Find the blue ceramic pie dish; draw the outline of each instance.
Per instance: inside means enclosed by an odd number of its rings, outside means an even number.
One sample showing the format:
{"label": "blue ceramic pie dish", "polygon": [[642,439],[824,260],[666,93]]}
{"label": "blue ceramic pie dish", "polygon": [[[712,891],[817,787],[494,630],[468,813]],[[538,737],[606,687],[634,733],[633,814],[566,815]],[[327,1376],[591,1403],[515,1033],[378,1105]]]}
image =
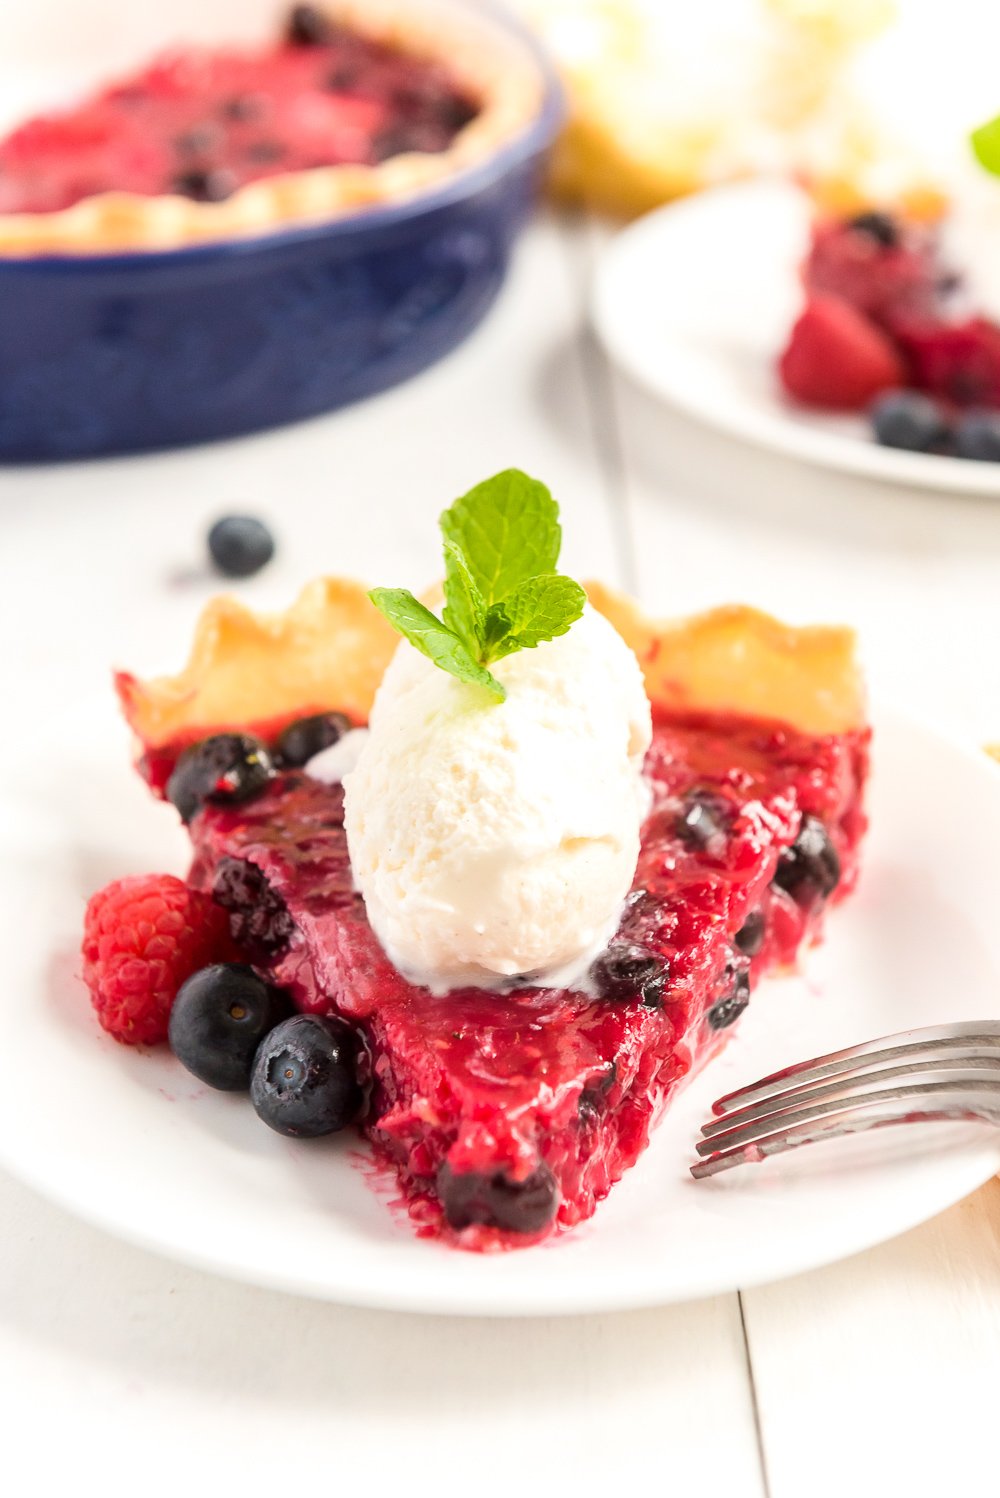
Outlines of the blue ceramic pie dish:
{"label": "blue ceramic pie dish", "polygon": [[166,251],[0,258],[0,461],[38,461],[137,451],[232,436],[314,415],[382,390],[418,372],[456,346],[483,317],[502,283],[513,242],[528,216],[540,181],[544,158],[561,119],[561,94],[543,58],[524,37],[545,82],[541,108],[522,133],[499,147],[493,156],[418,197],[317,224]]}

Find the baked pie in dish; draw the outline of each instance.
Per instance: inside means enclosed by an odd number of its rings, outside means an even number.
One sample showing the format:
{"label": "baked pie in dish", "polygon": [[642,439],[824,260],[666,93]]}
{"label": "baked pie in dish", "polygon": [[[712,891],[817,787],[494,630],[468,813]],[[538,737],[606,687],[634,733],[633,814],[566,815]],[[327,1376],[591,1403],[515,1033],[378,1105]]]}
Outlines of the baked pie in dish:
{"label": "baked pie in dish", "polygon": [[[278,0],[257,0],[241,12],[236,40],[176,50],[61,112],[26,122],[0,145],[0,461],[34,461],[146,450],[237,435],[326,412],[408,379],[455,348],[484,317],[502,285],[513,249],[539,193],[547,151],[561,119],[561,95],[543,55],[510,16],[458,0],[336,0],[320,8],[298,7],[281,23]],[[9,23],[0,7],[0,76],[31,77],[46,61],[42,28]],[[133,21],[149,28],[150,54],[174,26],[178,36],[212,36],[212,22],[195,0],[178,0],[168,17],[137,10]]]}
{"label": "baked pie in dish", "polygon": [[[265,983],[301,1016],[344,1027],[359,1080],[350,1111],[399,1185],[418,1232],[476,1250],[525,1246],[586,1219],[638,1156],[678,1087],[725,1044],[767,972],[788,967],[821,935],[827,908],[850,893],[857,879],[870,734],[850,630],[790,627],[748,607],[728,606],[672,623],[649,622],[630,601],[595,583],[584,592],[554,572],[559,539],[554,505],[542,487],[513,472],[490,480],[445,512],[447,587],[442,617],[407,594],[330,578],[314,581],[284,615],[260,618],[229,598],[210,603],[200,620],[188,664],[177,676],[145,681],[120,673],[116,683],[147,783],[181,810],[194,848],[185,890],[201,922],[229,914],[213,953]],[[117,925],[115,886],[92,901],[84,947],[88,977],[102,1021],[123,1040],[172,955],[156,933],[155,901]],[[276,1127],[257,1094],[306,1066],[302,1053],[272,1048],[253,1063],[253,1104]],[[124,992],[113,965],[131,963],[132,994],[111,1011]],[[177,980],[206,959],[203,950],[174,969]],[[187,1004],[183,985],[169,1024]]]}
{"label": "baked pie in dish", "polygon": [[294,6],[277,41],[251,48],[178,48],[66,110],[30,119],[0,140],[0,253],[80,252],[210,241],[323,219],[380,203],[403,201],[485,160],[539,115],[545,82],[531,60],[488,46],[456,9],[443,25],[441,11],[382,0],[331,0],[324,7]]}

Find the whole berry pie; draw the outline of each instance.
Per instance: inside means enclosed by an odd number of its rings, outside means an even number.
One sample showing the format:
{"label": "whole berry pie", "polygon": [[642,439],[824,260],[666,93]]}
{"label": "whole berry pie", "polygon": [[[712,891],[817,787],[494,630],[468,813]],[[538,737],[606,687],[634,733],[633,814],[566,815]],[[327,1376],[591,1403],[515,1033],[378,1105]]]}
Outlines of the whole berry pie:
{"label": "whole berry pie", "polygon": [[169,246],[320,220],[367,206],[407,198],[487,158],[538,114],[542,84],[537,68],[488,47],[457,10],[390,0],[331,0],[325,7],[295,6],[277,39],[251,47],[177,48],[62,111],[28,119],[0,141],[0,254]]}
{"label": "whole berry pie", "polygon": [[120,673],[116,686],[151,790],[172,802],[189,830],[194,855],[183,891],[123,881],[92,901],[85,940],[87,975],[103,1024],[122,1040],[168,1038],[182,1061],[211,1085],[244,1088],[264,1123],[297,1137],[358,1125],[398,1183],[418,1231],[476,1251],[528,1245],[586,1219],[640,1154],[674,1092],[727,1042],[769,970],[787,968],[821,934],[827,909],[852,891],[857,879],[870,734],[849,630],[792,627],[738,605],[668,624],[648,622],[631,602],[594,583],[585,590],[557,571],[560,533],[556,507],[544,486],[512,470],[483,483],[444,512],[445,587],[427,600],[331,578],[314,581],[284,615],[262,618],[224,597],[204,610],[187,666],[177,676],[145,681]]}

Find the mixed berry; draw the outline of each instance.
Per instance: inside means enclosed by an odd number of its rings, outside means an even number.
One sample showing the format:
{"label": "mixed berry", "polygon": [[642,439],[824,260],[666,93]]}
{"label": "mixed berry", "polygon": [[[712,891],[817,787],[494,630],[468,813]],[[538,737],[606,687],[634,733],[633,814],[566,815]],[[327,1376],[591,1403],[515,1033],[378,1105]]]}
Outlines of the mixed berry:
{"label": "mixed berry", "polygon": [[341,164],[373,165],[404,152],[442,152],[479,109],[442,64],[407,52],[334,23],[318,7],[296,6],[279,43],[253,50],[189,49],[172,52],[71,109],[30,119],[0,141],[0,213],[41,213],[62,210],[90,196],[114,190],[145,195],[179,194],[199,202],[221,202],[248,183],[279,174]]}
{"label": "mixed berry", "polygon": [[555,1217],[559,1202],[558,1186],[550,1169],[543,1164],[519,1181],[503,1170],[487,1174],[475,1171],[455,1172],[446,1162],[438,1170],[436,1183],[446,1221],[453,1230],[460,1232],[474,1226],[481,1226],[518,1235],[535,1235],[549,1226]]}
{"label": "mixed berry", "polygon": [[617,940],[611,943],[593,965],[591,972],[598,993],[603,999],[637,1001],[650,1009],[661,1007],[669,979],[669,966],[662,956],[639,945]]}
{"label": "mixed berry", "polygon": [[943,263],[935,230],[882,212],[867,212],[846,220],[818,224],[802,273],[806,299],[777,367],[785,392],[799,403],[823,409],[869,412],[874,438],[879,444],[908,451],[945,454],[985,461],[1000,461],[1000,327],[985,316],[969,312],[961,296],[961,278]]}
{"label": "mixed berry", "polygon": [[[101,1025],[120,1043],[152,1046],[167,1041],[180,1063],[203,1083],[218,1090],[248,1092],[258,1116],[278,1132],[302,1138],[334,1133],[361,1118],[367,1101],[368,1054],[359,1032],[339,1016],[298,1015],[291,996],[243,959],[255,953],[264,963],[284,948],[292,933],[285,905],[246,862],[232,860],[229,867],[220,866],[213,892],[203,893],[171,875],[138,876],[113,882],[88,901],[82,942],[83,974]],[[191,748],[188,763],[210,761],[219,739],[244,736],[213,736],[207,756],[203,744]]]}
{"label": "mixed berry", "polygon": [[309,760],[335,745],[352,726],[344,714],[337,712],[326,712],[292,722],[278,737],[274,751],[275,762],[282,768],[296,768],[305,765]]}
{"label": "mixed berry", "polygon": [[211,736],[190,747],[181,754],[167,784],[167,797],[177,809],[183,822],[189,823],[206,802],[222,803],[242,801],[258,793],[274,775],[274,769],[269,750],[258,738],[245,733],[224,733]]}

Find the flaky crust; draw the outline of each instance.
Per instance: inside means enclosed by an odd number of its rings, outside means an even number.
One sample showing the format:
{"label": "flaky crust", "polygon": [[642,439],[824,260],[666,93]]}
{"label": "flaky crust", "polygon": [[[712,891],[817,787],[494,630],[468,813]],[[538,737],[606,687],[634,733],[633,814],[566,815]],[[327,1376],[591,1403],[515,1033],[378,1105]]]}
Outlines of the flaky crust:
{"label": "flaky crust", "polygon": [[[218,729],[293,719],[308,712],[339,710],[363,722],[399,638],[356,582],[324,577],[309,584],[286,613],[259,616],[229,597],[216,598],[201,613],[188,662],[179,675],[144,681],[123,673],[115,679],[124,714],[146,750],[192,740]],[[667,708],[724,711],[780,721],[811,734],[840,733],[864,724],[865,698],[851,630],[818,626],[794,628],[746,606],[727,606],[681,620],[656,623],[645,618],[631,599],[593,582],[587,588],[591,601],[615,626],[640,660],[651,700]]]}
{"label": "flaky crust", "polygon": [[480,111],[443,153],[403,153],[376,166],[342,165],[285,173],[250,183],[220,203],[203,203],[172,194],[149,196],[119,192],[100,193],[59,212],[0,215],[0,256],[28,256],[45,253],[80,254],[163,249],[263,233],[276,229],[324,221],[362,209],[413,198],[481,162],[514,137],[540,112],[545,80],[527,50],[493,32],[485,42],[482,23],[455,11],[407,4],[400,0],[327,0],[322,9],[354,30],[397,46],[416,55],[445,61],[457,83],[481,104]]}
{"label": "flaky crust", "polygon": [[866,700],[863,679],[857,662],[853,630],[836,626],[789,626],[761,611],[742,605],[728,605],[675,621],[649,621],[632,600],[598,583],[586,584],[591,602],[609,619],[637,655],[644,672],[648,694],[653,702],[669,708],[729,712],[781,721],[809,734],[839,733],[861,726],[865,722]]}

